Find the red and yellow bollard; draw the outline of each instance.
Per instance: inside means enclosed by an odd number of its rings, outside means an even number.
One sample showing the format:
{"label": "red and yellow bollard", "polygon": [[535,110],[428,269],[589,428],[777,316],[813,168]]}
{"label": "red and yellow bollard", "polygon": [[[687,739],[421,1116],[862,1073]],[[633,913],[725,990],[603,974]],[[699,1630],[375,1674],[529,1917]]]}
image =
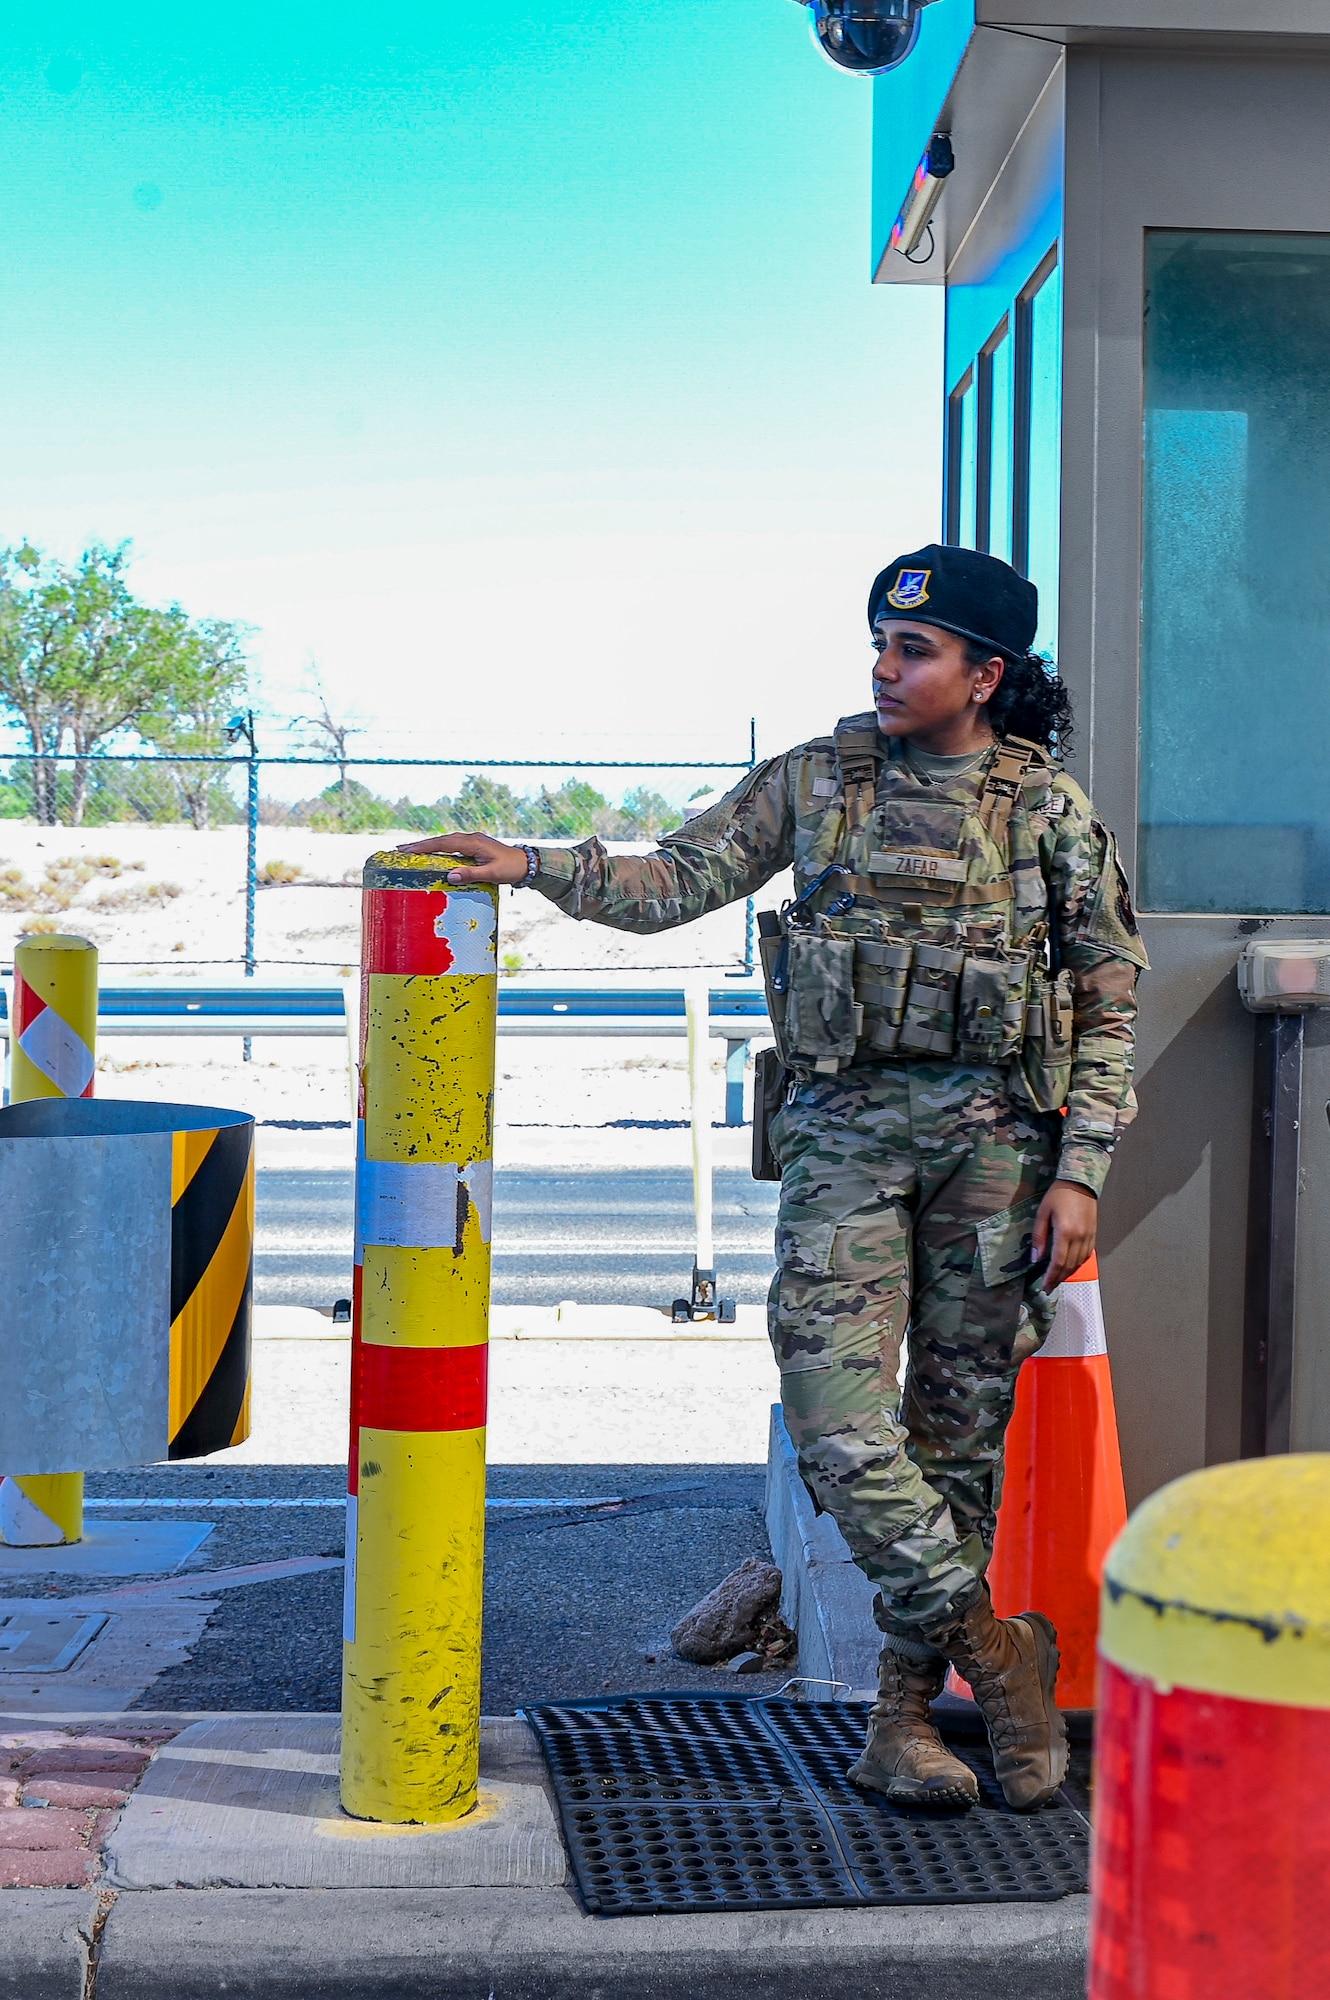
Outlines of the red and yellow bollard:
{"label": "red and yellow bollard", "polygon": [[1325,1527],[1330,1515],[1330,1454],[1248,1460],[1192,1474],[1159,1491],[1136,1512],[1108,1556],[1103,1597],[1089,2000],[1304,2000],[1330,1992],[1330,1566]]}
{"label": "red and yellow bollard", "polygon": [[[71,935],[54,934],[26,936],[16,946],[12,1020],[10,1103],[46,1097],[90,1097],[93,1093],[98,995],[98,955],[87,939]],[[45,1547],[82,1541],[84,1473],[80,1471],[45,1475],[10,1474],[0,1478],[0,1540],[12,1545]]]}
{"label": "red and yellow bollard", "polygon": [[476,1805],[478,1782],[493,1102],[497,1000],[497,892],[486,888],[450,889],[447,858],[381,853],[364,869],[362,1049],[342,1731],[341,1794],[347,1812],[376,1821],[430,1824],[459,1818]]}

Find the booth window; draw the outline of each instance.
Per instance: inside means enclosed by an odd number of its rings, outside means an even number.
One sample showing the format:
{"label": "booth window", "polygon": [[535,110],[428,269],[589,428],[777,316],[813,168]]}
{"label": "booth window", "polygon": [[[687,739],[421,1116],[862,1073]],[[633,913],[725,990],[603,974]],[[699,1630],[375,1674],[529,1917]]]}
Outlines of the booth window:
{"label": "booth window", "polygon": [[1164,913],[1330,914],[1330,501],[1330,236],[1152,231],[1146,243],[1140,890],[1142,907]]}
{"label": "booth window", "polygon": [[1004,316],[947,399],[945,539],[950,544],[979,548],[1006,560],[1036,583],[1040,593],[1040,626],[1035,648],[1056,651],[1060,538],[1062,308],[1060,271],[1056,246],[1047,254],[1015,302],[1014,312]]}
{"label": "booth window", "polygon": [[1013,361],[1008,319],[1004,319],[979,356],[977,410],[976,547],[1010,562],[1012,549],[1013,451]]}
{"label": "booth window", "polygon": [[970,368],[948,398],[946,437],[946,543],[974,547],[978,480],[978,393],[975,370]]}
{"label": "booth window", "polygon": [[1016,301],[1014,353],[1014,435],[1012,564],[1036,584],[1040,599],[1040,624],[1035,646],[1056,656],[1060,567],[1062,312],[1061,274],[1056,245],[1043,260]]}
{"label": "booth window", "polygon": [[948,397],[946,439],[946,543],[987,550],[1010,560],[1011,527],[1013,370],[1006,318]]}

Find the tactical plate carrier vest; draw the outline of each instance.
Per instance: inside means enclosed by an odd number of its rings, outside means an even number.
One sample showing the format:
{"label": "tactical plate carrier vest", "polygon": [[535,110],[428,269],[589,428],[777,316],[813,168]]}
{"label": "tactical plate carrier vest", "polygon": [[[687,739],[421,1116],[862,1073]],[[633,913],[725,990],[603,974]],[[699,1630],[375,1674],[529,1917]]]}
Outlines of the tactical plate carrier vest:
{"label": "tactical plate carrier vest", "polygon": [[887,747],[871,713],[841,720],[834,736],[840,807],[832,800],[799,834],[796,868],[806,886],[778,917],[764,912],[761,954],[773,1028],[781,1061],[797,1074],[834,1074],[851,1063],[916,1060],[1011,1066],[1012,1087],[1038,1111],[1056,1110],[1065,1102],[1070,1080],[1073,1011],[1070,974],[1061,969],[1031,807],[1049,810],[1051,760],[1038,745],[1011,737],[997,743],[977,799],[969,782],[922,784],[897,746]]}

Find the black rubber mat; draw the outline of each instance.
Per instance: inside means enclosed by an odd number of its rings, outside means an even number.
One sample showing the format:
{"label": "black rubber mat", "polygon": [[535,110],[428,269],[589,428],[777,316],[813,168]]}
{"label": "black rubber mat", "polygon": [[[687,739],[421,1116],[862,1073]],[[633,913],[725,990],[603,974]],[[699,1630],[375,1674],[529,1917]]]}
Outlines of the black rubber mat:
{"label": "black rubber mat", "polygon": [[1089,1830],[1079,1754],[1073,1757],[1073,1778],[1049,1805],[1032,1814],[1014,1813],[1000,1796],[987,1746],[962,1722],[941,1724],[953,1748],[980,1778],[981,1804],[971,1811],[914,1813],[856,1789],[844,1775],[863,1746],[866,1704],[755,1700],[727,1694],[669,1694],[539,1705],[524,1710],[545,1755],[577,1884],[587,1911],[604,1916],[805,1907],[1055,1899],[1087,1889]]}

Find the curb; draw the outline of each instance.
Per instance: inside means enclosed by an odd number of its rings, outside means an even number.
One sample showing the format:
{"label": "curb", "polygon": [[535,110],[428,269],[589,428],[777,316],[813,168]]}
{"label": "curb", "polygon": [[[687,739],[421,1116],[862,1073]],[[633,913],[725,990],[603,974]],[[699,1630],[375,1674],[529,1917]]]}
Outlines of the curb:
{"label": "curb", "polygon": [[451,1890],[240,1890],[123,1892],[116,1896],[53,1890],[9,1891],[0,1896],[0,1993],[7,2000],[244,2000],[524,2000],[771,2000],[814,1993],[826,2000],[975,2000],[1080,2000],[1084,1990],[1086,1898],[1051,1903],[596,1919],[583,1915],[571,1893],[561,1889]]}
{"label": "curb", "polygon": [[[566,1890],[344,1891],[335,1896],[305,1891],[174,1891],[121,1895],[105,1921],[93,2000],[279,2000],[487,2000],[743,2000],[816,1992],[820,1999],[971,2000],[981,1989],[988,2000],[1070,2000],[1083,1994],[1086,1911],[1081,1897],[1054,1905],[764,1913],[599,1920],[585,1917]],[[71,1985],[59,2000],[75,2000]]]}
{"label": "curb", "polygon": [[89,1985],[88,1964],[99,1917],[99,1896],[95,1890],[13,1888],[0,1891],[0,1995],[6,2000],[82,2000]]}
{"label": "curb", "polygon": [[838,1683],[825,1697],[847,1699],[853,1694],[871,1699],[876,1690],[881,1639],[872,1615],[876,1588],[854,1564],[848,1546],[830,1515],[818,1513],[799,1473],[796,1456],[779,1404],[772,1406],[765,1509],[765,1517],[773,1558],[784,1576],[781,1614],[799,1637],[798,1675],[813,1682]]}

